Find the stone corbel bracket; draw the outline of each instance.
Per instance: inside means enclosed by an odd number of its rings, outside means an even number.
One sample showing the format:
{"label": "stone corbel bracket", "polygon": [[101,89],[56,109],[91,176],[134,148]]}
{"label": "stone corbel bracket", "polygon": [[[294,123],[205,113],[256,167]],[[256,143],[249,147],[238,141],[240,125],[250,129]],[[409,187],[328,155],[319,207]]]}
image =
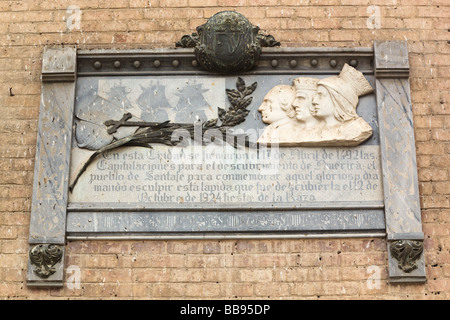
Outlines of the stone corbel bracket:
{"label": "stone corbel bracket", "polygon": [[75,94],[76,72],[76,47],[66,47],[45,48],[43,56],[42,79],[42,91],[35,162],[34,179],[29,240],[29,250],[27,286],[63,286],[64,254],[67,201],[68,193],[70,152],[72,137],[73,113]]}
{"label": "stone corbel bracket", "polygon": [[425,282],[426,280],[423,246],[424,235],[422,229],[415,146],[412,107],[410,89],[408,52],[406,42],[398,41],[375,41],[374,46],[374,64],[376,79],[376,94],[380,135],[380,145],[382,157],[382,166],[384,190],[386,228],[388,244],[389,276],[390,282]]}

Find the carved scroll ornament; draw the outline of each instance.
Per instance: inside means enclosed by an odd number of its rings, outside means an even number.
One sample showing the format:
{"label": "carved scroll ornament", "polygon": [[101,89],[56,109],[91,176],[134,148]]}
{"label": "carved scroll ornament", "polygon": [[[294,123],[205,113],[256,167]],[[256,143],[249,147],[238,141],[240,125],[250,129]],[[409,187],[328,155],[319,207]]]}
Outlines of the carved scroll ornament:
{"label": "carved scroll ornament", "polygon": [[280,85],[273,88],[268,92],[258,110],[262,113],[262,121],[269,124],[257,142],[264,144],[278,144],[282,146],[357,146],[369,138],[373,131],[369,124],[355,112],[359,101],[359,96],[371,93],[373,89],[361,72],[350,66],[345,64],[339,76],[334,76],[321,79],[302,77],[295,79],[292,86]]}
{"label": "carved scroll ornament", "polygon": [[29,256],[32,264],[34,268],[34,272],[41,278],[48,278],[56,272],[55,265],[60,262],[63,255],[63,252],[60,246],[51,244],[39,244],[30,249]]}
{"label": "carved scroll ornament", "polygon": [[423,251],[423,241],[399,240],[392,243],[390,249],[391,253],[394,258],[398,260],[398,267],[406,273],[409,273],[418,268],[416,262],[420,257]]}

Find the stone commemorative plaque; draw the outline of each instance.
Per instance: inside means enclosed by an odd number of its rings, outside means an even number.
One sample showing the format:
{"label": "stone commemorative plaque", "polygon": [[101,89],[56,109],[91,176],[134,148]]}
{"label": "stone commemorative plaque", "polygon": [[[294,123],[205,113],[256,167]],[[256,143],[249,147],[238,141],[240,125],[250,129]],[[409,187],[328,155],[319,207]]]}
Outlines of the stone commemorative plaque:
{"label": "stone commemorative plaque", "polygon": [[402,42],[375,42],[373,48],[275,48],[280,45],[272,36],[263,34],[242,15],[227,11],[216,14],[191,35],[183,36],[174,49],[132,50],[78,50],[74,47],[45,48],[43,59],[42,92],[30,228],[28,286],[61,286],[63,279],[64,244],[67,240],[108,239],[183,239],[349,237],[387,237],[390,281],[395,282],[420,282],[425,280],[423,244],[408,74],[409,70],[406,44]]}

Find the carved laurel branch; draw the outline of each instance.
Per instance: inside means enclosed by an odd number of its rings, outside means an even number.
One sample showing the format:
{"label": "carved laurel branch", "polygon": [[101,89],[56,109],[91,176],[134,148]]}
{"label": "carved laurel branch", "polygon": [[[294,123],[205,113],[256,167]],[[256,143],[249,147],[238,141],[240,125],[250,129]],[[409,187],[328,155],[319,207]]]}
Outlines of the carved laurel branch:
{"label": "carved laurel branch", "polygon": [[398,267],[406,273],[409,273],[416,269],[417,267],[416,261],[419,259],[423,251],[423,241],[402,240],[398,240],[391,243],[390,250],[391,254],[394,258],[398,260]]}
{"label": "carved laurel branch", "polygon": [[30,261],[34,268],[34,272],[41,278],[48,278],[56,272],[55,265],[60,262],[63,254],[63,252],[60,246],[52,244],[39,244],[30,249],[29,253]]}
{"label": "carved laurel branch", "polygon": [[227,96],[232,106],[226,112],[224,109],[218,108],[219,118],[222,122],[222,126],[234,126],[242,123],[245,119],[249,112],[246,108],[250,105],[252,101],[252,97],[246,98],[253,93],[257,86],[257,82],[255,82],[249,86],[245,86],[245,82],[242,78],[238,77],[236,84],[237,89],[226,89]]}
{"label": "carved laurel branch", "polygon": [[[243,79],[238,77],[236,84],[237,90],[233,90],[225,89],[231,105],[227,111],[223,109],[219,108],[219,118],[209,120],[201,124],[201,137],[198,137],[197,129],[195,124],[189,124],[171,123],[168,121],[160,123],[131,123],[139,128],[131,135],[115,141],[95,151],[84,164],[78,173],[74,181],[69,187],[69,191],[72,192],[78,180],[97,156],[105,152],[124,146],[135,146],[151,148],[153,143],[175,146],[182,142],[182,136],[180,140],[173,140],[173,133],[177,130],[181,130],[188,131],[192,140],[201,140],[203,145],[214,141],[218,138],[225,142],[230,144],[235,148],[242,145],[249,146],[248,137],[244,134],[234,134],[227,129],[237,125],[244,121],[249,112],[246,108],[250,105],[252,98],[247,96],[253,93],[257,85],[257,81],[247,88]],[[221,133],[222,137],[211,137],[209,141],[204,141],[205,131],[215,129]],[[122,120],[126,122],[127,118],[125,114],[123,119],[119,121],[106,121],[105,125],[110,126],[112,125],[117,129],[118,126],[112,124],[120,122],[123,126]],[[221,124],[217,125],[219,119],[221,120]],[[227,135],[226,139],[223,138]]]}

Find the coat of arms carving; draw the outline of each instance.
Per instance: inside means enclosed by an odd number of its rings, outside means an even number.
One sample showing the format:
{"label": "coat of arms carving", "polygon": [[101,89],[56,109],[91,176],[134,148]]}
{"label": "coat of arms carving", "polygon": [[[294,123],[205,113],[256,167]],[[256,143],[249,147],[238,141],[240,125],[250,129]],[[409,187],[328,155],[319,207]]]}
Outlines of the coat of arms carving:
{"label": "coat of arms carving", "polygon": [[247,71],[253,68],[257,62],[261,52],[261,47],[271,47],[281,45],[270,35],[259,34],[260,28],[251,24],[247,18],[238,12],[230,11],[223,11],[214,15],[204,24],[197,28],[197,33],[183,36],[181,40],[175,44],[179,47],[194,47],[197,60],[202,67],[209,71],[223,73],[238,73]]}

